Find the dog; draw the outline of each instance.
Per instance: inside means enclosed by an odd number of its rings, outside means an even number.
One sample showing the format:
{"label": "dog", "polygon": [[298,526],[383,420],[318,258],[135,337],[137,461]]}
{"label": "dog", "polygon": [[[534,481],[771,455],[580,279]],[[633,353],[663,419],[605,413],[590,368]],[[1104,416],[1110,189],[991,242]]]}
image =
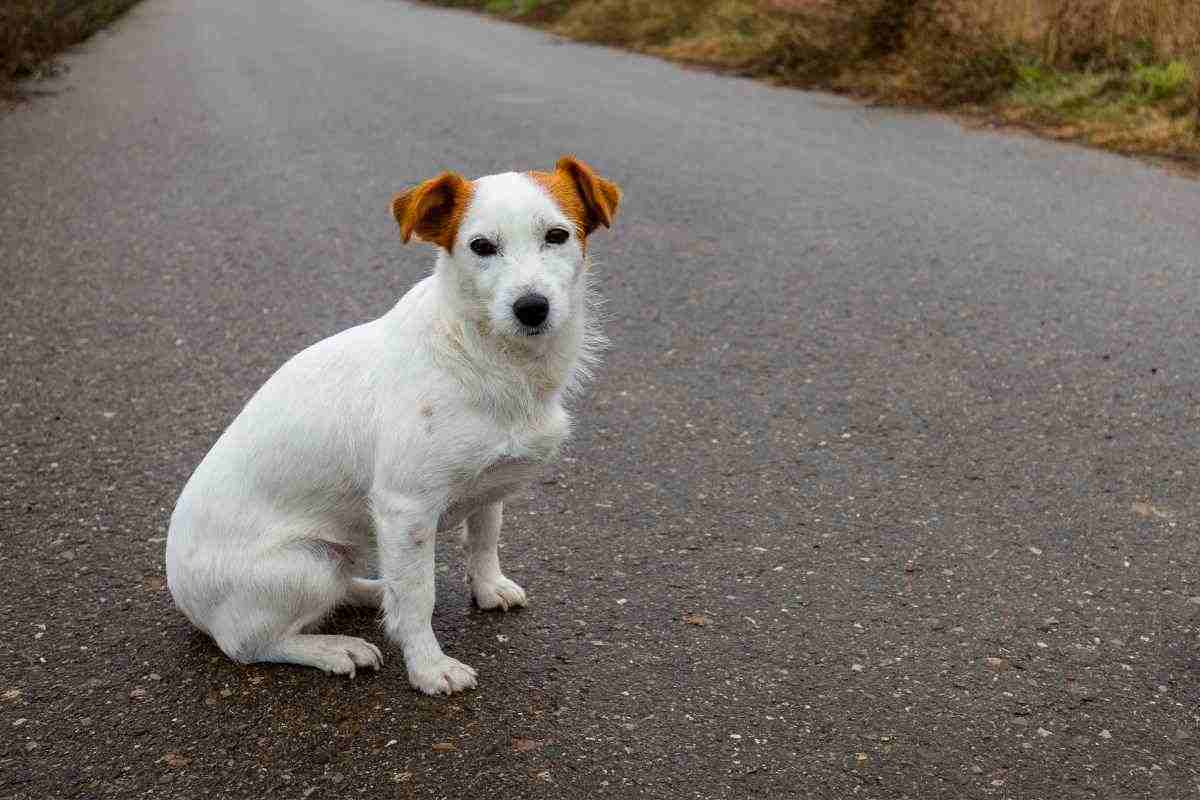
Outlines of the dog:
{"label": "dog", "polygon": [[600,227],[611,227],[622,191],[575,157],[563,156],[552,172],[503,173],[469,181],[450,171],[395,196],[391,207],[404,243],[414,238],[437,247],[435,271],[412,287],[384,316],[321,341],[289,359],[252,397],[190,476],[172,513],[166,548],[167,581],[174,601],[185,616],[236,662],[285,662],[355,677],[356,668],[381,668],[382,651],[362,638],[310,632],[341,603],[379,608],[387,638],[401,647],[411,685],[426,694],[449,694],[476,686],[477,671],[444,653],[430,625],[435,601],[435,537],[464,527],[465,569],[470,595],[481,610],[526,606],[526,592],[501,571],[497,550],[504,500],[536,477],[568,437],[571,422],[563,400],[585,380],[603,342],[592,309],[587,238]]}

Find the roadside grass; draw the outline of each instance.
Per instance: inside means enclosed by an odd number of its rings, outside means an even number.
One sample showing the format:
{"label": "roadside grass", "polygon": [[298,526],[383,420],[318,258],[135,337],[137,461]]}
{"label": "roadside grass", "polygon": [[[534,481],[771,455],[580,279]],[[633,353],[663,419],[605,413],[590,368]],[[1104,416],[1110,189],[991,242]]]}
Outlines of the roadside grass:
{"label": "roadside grass", "polygon": [[122,14],[139,0],[0,0],[0,93],[11,94],[14,81],[53,73],[53,56],[65,48],[84,40]]}
{"label": "roadside grass", "polygon": [[1026,64],[1019,68],[1019,80],[1010,93],[998,103],[997,111],[1005,120],[1031,126],[1061,138],[1076,139],[1128,153],[1169,156],[1195,161],[1200,157],[1200,117],[1197,110],[1197,81],[1195,69],[1186,62],[1177,60],[1162,64],[1139,65],[1129,69],[1111,68],[1076,72],[1052,70],[1036,64]]}
{"label": "roadside grass", "polygon": [[1200,0],[426,0],[437,4],[468,7],[538,26],[566,36],[799,87],[828,89],[864,97],[879,103],[941,109],[1128,153],[1168,157],[1200,167]]}

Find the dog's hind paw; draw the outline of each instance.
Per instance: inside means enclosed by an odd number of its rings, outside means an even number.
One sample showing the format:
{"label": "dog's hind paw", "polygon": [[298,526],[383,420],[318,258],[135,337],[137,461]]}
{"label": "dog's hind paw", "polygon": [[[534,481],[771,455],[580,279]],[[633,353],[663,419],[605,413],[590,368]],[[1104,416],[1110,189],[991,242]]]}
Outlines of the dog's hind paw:
{"label": "dog's hind paw", "polygon": [[429,695],[447,695],[470,688],[475,688],[477,673],[473,668],[448,656],[442,655],[441,657],[416,667],[410,666],[408,672],[410,682],[413,687]]}
{"label": "dog's hind paw", "polygon": [[527,599],[524,589],[517,583],[502,575],[498,576],[492,579],[482,580],[475,577],[469,581],[474,601],[479,608],[484,610],[499,609],[507,611],[515,607],[522,607],[527,605]]}
{"label": "dog's hind paw", "polygon": [[382,666],[383,658],[378,647],[360,638],[348,636],[311,634],[313,635],[296,635],[275,641],[266,647],[252,660],[291,663],[315,667],[329,674],[344,674],[354,678],[358,667],[369,667],[377,670]]}

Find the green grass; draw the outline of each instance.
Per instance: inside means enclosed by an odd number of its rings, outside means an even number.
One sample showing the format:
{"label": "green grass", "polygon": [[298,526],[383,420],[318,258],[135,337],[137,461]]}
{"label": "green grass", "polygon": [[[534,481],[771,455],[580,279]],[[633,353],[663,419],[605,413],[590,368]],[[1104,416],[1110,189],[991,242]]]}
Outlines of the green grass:
{"label": "green grass", "polygon": [[1024,63],[1017,68],[1018,80],[1009,97],[1010,102],[1058,115],[1064,120],[1091,119],[1110,119],[1144,110],[1160,110],[1170,115],[1181,102],[1186,105],[1197,88],[1195,74],[1189,65],[1179,60],[1163,64],[1142,65],[1130,70],[1113,69],[1081,72],[1059,71],[1037,63]]}
{"label": "green grass", "polygon": [[1193,88],[1195,81],[1195,75],[1189,64],[1181,61],[1174,61],[1161,65],[1148,65],[1137,67],[1130,78],[1134,92],[1148,102],[1162,101],[1183,95]]}

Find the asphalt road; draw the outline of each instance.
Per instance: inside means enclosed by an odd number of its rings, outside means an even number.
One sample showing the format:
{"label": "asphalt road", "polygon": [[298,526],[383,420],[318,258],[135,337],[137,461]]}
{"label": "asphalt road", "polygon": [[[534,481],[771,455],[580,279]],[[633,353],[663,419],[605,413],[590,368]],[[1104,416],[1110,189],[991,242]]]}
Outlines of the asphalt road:
{"label": "asphalt road", "polygon": [[[1187,798],[1200,796],[1199,343],[1200,185],[1118,157],[698,72],[471,16],[388,0],[194,3],[152,0],[68,58],[71,71],[0,122],[0,797],[13,798],[494,798]],[[576,405],[580,429],[563,461],[507,511],[505,570],[530,590],[531,608],[505,616],[471,610],[453,548],[441,547],[435,628],[446,651],[480,668],[480,690],[448,699],[426,698],[409,689],[399,655],[352,682],[289,666],[236,666],[183,620],[164,589],[163,544],[170,508],[190,471],[254,389],[292,352],[383,311],[431,265],[427,249],[401,246],[387,207],[394,191],[449,167],[471,175],[551,165],[562,152],[575,151],[626,189],[617,226],[593,241],[613,346],[589,395]],[[345,612],[329,628],[383,642],[372,615]]]}

